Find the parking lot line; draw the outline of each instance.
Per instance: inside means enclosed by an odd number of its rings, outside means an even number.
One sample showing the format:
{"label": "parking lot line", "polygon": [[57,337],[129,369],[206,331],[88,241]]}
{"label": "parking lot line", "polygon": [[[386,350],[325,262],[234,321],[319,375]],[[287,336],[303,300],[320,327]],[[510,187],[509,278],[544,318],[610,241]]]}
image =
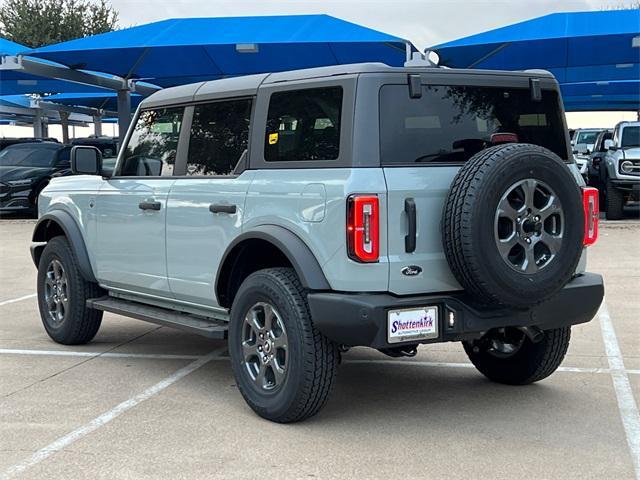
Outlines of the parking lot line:
{"label": "parking lot line", "polygon": [[184,355],[162,354],[127,353],[105,352],[85,352],[58,350],[37,350],[15,349],[0,349],[0,354],[15,355],[57,356],[80,357],[93,357],[116,358],[129,358],[152,359],[185,360],[194,360],[202,358],[202,355]]}
{"label": "parking lot line", "polygon": [[31,294],[16,298],[3,301],[0,302],[0,306],[4,306],[10,304],[18,302],[32,298],[36,297],[37,295],[38,294],[34,293],[32,294]]}
{"label": "parking lot line", "polygon": [[[81,357],[124,358],[183,360],[195,360],[203,357],[200,355],[186,355],[143,353],[89,352],[83,351],[51,350],[12,349],[0,348],[0,355],[19,355]],[[471,363],[453,362],[436,362],[416,360],[410,360],[364,359],[344,359],[342,363],[349,364],[370,364],[393,365],[398,366],[403,365],[442,368],[475,368]],[[564,367],[560,366],[557,371],[572,373],[607,374],[611,373],[610,368],[586,367]],[[625,369],[626,374],[636,375],[640,375],[640,370],[636,369]],[[221,356],[213,360],[226,360],[229,358]]]}
{"label": "parking lot line", "polygon": [[111,410],[105,412],[88,423],[65,435],[39,450],[23,461],[10,467],[0,475],[0,480],[8,480],[36,465],[55,453],[62,450],[73,443],[105,425],[132,408],[152,397],[217,357],[226,350],[226,346],[201,357],[135,396],[119,404]]}
{"label": "parking lot line", "polygon": [[640,480],[640,416],[630,383],[628,373],[625,369],[622,355],[613,324],[605,302],[603,302],[598,315],[603,339],[618,404],[619,411],[633,463],[636,479]]}

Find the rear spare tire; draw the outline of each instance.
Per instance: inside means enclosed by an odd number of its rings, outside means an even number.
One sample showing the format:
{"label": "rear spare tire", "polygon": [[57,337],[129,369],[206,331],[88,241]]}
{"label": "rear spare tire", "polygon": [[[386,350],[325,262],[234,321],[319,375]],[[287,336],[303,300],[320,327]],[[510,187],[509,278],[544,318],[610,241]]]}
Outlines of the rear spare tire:
{"label": "rear spare tire", "polygon": [[455,177],[445,203],[441,227],[445,254],[452,272],[462,287],[478,301],[485,304],[499,304],[520,308],[526,308],[544,301],[558,292],[572,277],[581,256],[584,224],[581,193],[576,181],[566,165],[558,156],[543,147],[527,144],[508,144],[489,148],[476,154],[463,166]]}

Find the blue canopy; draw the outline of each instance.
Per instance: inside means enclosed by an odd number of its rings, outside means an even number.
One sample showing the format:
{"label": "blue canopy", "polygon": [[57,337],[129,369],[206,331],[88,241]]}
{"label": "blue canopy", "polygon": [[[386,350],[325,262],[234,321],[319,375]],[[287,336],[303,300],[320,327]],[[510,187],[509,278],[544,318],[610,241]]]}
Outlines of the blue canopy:
{"label": "blue canopy", "polygon": [[29,51],[30,55],[72,67],[106,72],[126,78],[142,79],[163,87],[231,76],[369,61],[377,61],[396,66],[402,65],[405,59],[405,40],[387,34],[326,15],[300,15],[296,16],[274,16],[219,18],[193,18],[171,19],[61,43]]}
{"label": "blue canopy", "polygon": [[[51,79],[25,73],[21,71],[7,70],[0,70],[0,95],[42,94],[64,92],[105,92],[106,90],[99,88],[72,82]],[[27,47],[0,37],[0,56],[14,56],[20,54],[27,54],[31,51]]]}
{"label": "blue canopy", "polygon": [[[114,92],[106,92],[104,93],[64,93],[47,96],[45,100],[69,106],[75,106],[88,107],[106,110],[117,111],[117,94]],[[131,107],[135,110],[143,98],[141,95],[133,94],[131,97]]]}
{"label": "blue canopy", "polygon": [[0,55],[16,55],[21,52],[26,51],[24,50],[28,48],[25,46],[11,41],[0,37]]}
{"label": "blue canopy", "polygon": [[30,108],[31,98],[25,95],[0,95],[0,106],[5,106],[26,108]]}
{"label": "blue canopy", "polygon": [[640,79],[635,80],[625,80],[589,82],[578,82],[561,84],[561,91],[566,111],[603,110],[636,110],[640,109]]}
{"label": "blue canopy", "polygon": [[640,10],[623,10],[564,13],[556,13],[460,39],[433,47],[440,57],[440,63],[451,67],[517,70],[539,68],[551,71],[563,86],[563,91],[566,95],[565,85],[620,81],[636,82],[626,86],[632,88],[627,94],[636,97],[636,106],[630,109],[640,109],[640,92],[637,81],[640,77]]}

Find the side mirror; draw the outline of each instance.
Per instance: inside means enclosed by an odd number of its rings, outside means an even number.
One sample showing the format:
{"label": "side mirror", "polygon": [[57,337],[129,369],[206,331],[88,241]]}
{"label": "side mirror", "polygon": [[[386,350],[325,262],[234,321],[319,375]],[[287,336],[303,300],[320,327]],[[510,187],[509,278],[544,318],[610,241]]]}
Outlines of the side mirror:
{"label": "side mirror", "polygon": [[98,175],[102,175],[102,156],[100,151],[98,148],[91,146],[73,146],[70,154],[71,162],[71,169],[73,174]]}
{"label": "side mirror", "polygon": [[614,148],[614,143],[612,139],[608,139],[604,141],[604,146],[605,150],[615,149]]}

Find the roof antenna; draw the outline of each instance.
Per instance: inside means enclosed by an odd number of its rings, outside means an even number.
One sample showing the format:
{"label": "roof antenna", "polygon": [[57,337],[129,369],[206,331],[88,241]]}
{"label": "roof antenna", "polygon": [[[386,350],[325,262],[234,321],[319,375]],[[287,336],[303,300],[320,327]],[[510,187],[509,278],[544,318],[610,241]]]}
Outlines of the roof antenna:
{"label": "roof antenna", "polygon": [[438,67],[437,63],[432,61],[429,57],[432,51],[429,49],[425,49],[424,53],[417,51],[413,51],[407,43],[407,58],[403,65],[406,67]]}

